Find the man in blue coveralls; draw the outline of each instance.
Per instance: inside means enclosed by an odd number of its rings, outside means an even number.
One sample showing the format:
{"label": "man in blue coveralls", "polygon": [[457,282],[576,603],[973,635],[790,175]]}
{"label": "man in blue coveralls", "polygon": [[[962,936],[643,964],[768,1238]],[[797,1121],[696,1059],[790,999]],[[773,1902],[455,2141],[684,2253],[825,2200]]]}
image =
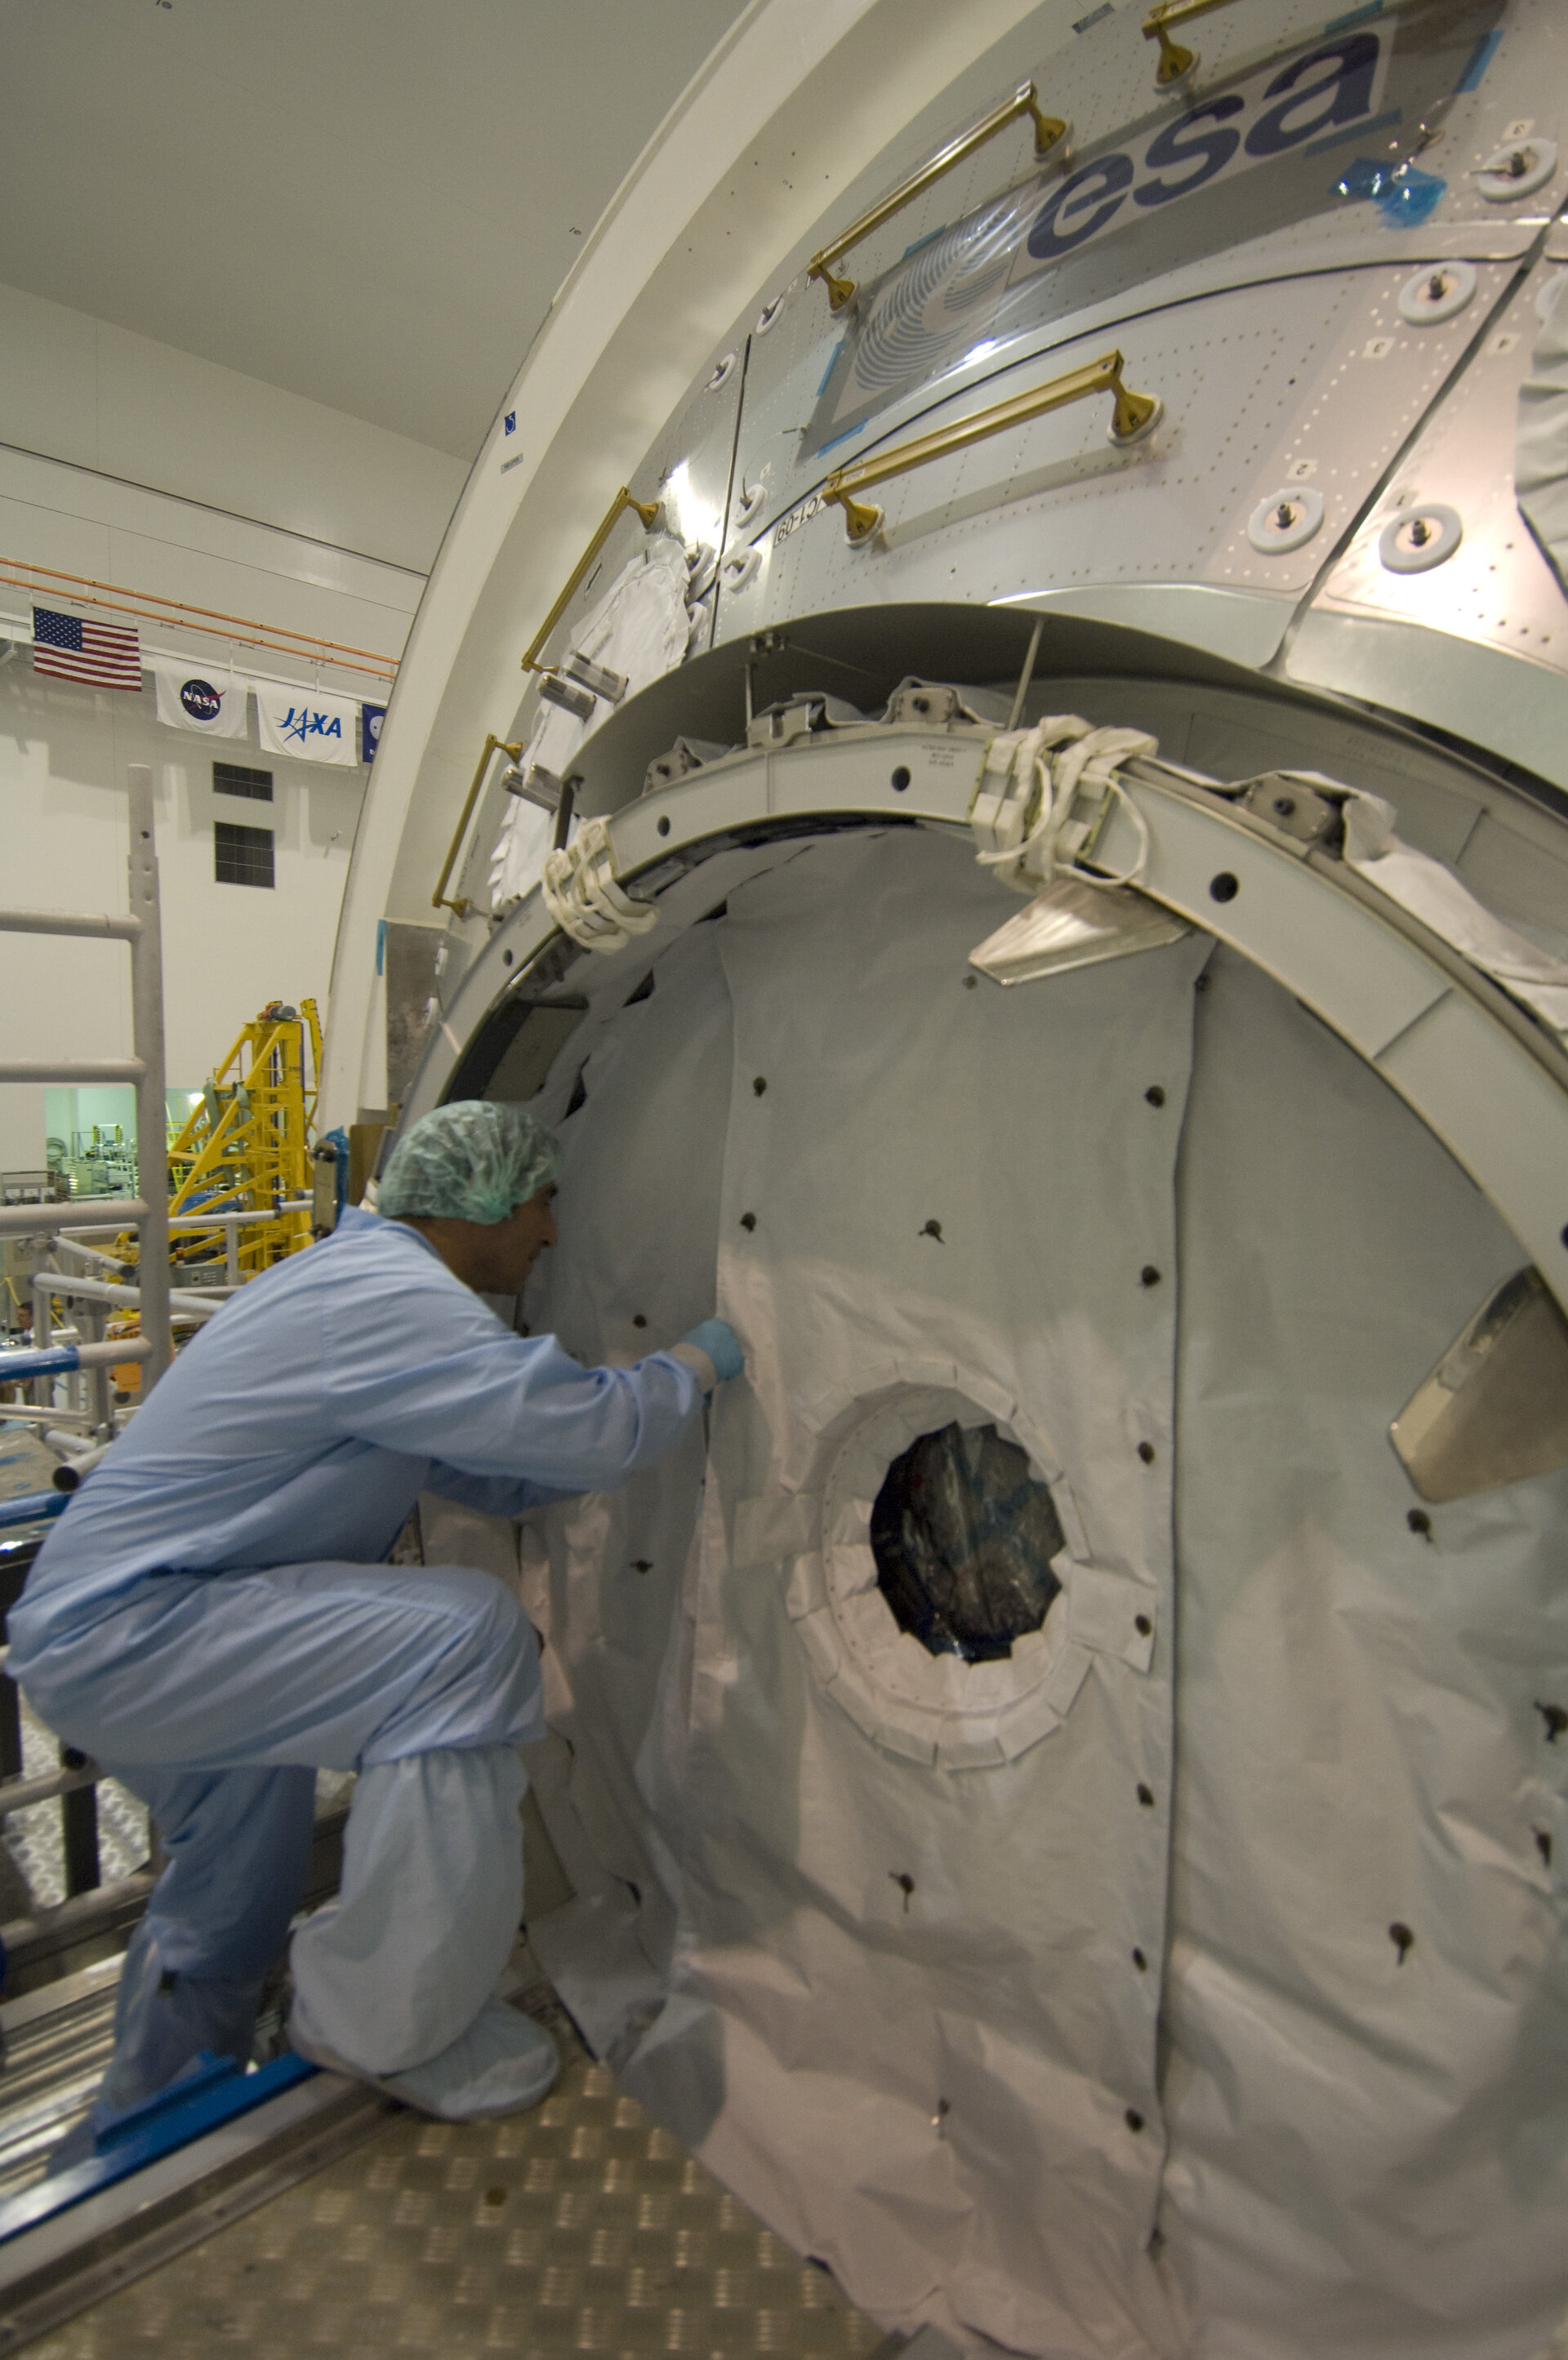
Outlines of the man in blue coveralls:
{"label": "man in blue coveralls", "polygon": [[491,1576],[471,1569],[393,1568],[384,1561],[422,1489],[501,1515],[619,1482],[667,1452],[698,1415],[705,1393],[742,1367],[733,1331],[716,1319],[628,1370],[582,1369],[552,1338],[516,1336],[479,1297],[518,1293],[553,1229],[557,1141],[527,1109],[477,1101],[450,1105],[416,1122],[390,1156],[375,1212],[347,1211],[333,1237],[243,1288],[183,1351],[52,1530],[11,1617],[10,1667],[36,1712],[146,1801],[168,1859],[121,1972],[115,2055],[96,2102],[95,2129],[166,2086],[205,2051],[247,2060],[258,2000],[303,1892],[318,1768],[358,1772],[345,1833],[341,1893],[295,1934],[291,2039],[301,2052],[449,2120],[516,2111],[544,2094],[557,2070],[549,2035],[494,1996],[521,1916],[519,1744],[543,1733],[537,1643],[516,1601]]}

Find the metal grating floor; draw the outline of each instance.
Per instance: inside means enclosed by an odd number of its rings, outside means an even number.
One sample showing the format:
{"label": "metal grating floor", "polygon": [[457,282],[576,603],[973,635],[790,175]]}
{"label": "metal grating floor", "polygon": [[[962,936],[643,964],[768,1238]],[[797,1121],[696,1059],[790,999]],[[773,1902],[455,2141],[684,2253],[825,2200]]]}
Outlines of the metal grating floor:
{"label": "metal grating floor", "polygon": [[794,2255],[583,2053],[566,2019],[549,2008],[565,2067],[556,2092],[531,2114],[460,2127],[400,2114],[365,2145],[29,2345],[32,2360],[206,2360],[235,2347],[260,2360],[297,2360],[305,2353],[377,2360],[400,2353],[440,2355],[440,2360],[558,2360],[565,2355],[699,2355],[709,2360],[790,2355],[792,2360],[861,2360],[884,2341],[881,2329],[850,2306],[828,2273]]}

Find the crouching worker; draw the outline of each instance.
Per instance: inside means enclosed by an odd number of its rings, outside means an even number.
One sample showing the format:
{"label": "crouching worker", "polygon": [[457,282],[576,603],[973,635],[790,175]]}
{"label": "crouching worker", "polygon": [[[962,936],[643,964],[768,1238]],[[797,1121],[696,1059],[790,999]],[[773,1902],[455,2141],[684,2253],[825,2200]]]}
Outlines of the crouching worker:
{"label": "crouching worker", "polygon": [[557,2070],[549,2035],[493,1995],[521,1921],[522,1773],[515,1747],[543,1733],[537,1644],[520,1606],[494,1578],[474,1569],[394,1568],[383,1562],[422,1489],[505,1516],[560,1496],[611,1487],[667,1452],[697,1416],[705,1392],[742,1366],[733,1332],[716,1319],[630,1369],[583,1369],[551,1338],[514,1335],[479,1297],[520,1292],[540,1251],[551,1243],[558,1142],[525,1109],[466,1101],[423,1117],[391,1154],[375,1213],[349,1210],[331,1238],[245,1286],[185,1349],[51,1531],[12,1615],[9,1668],[40,1717],[146,1801],[168,1860],[123,1965],[112,2059],[92,2118],[94,2132],[167,2085],[205,2051],[247,2061],[260,1989],[300,1902],[311,1849],[316,1770],[356,1771],[339,1895],[294,1936],[291,2040],[298,2051],[447,2120],[517,2111],[543,2095]]}

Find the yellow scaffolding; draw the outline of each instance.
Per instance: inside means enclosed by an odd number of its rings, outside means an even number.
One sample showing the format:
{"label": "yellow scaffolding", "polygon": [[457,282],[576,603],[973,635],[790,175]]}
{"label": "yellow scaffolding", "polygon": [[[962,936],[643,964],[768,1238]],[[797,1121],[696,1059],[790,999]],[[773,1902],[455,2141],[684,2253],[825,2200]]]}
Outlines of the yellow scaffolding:
{"label": "yellow scaffolding", "polygon": [[[236,1229],[238,1274],[245,1280],[312,1242],[311,1207],[281,1212],[280,1207],[312,1193],[313,1171],[310,1151],[322,1048],[317,1004],[306,998],[298,1010],[273,1001],[240,1034],[169,1148],[171,1217],[229,1213],[272,1214],[273,1218],[249,1220]],[[219,1228],[177,1232],[171,1241],[171,1260],[176,1271],[225,1260],[225,1233]]]}

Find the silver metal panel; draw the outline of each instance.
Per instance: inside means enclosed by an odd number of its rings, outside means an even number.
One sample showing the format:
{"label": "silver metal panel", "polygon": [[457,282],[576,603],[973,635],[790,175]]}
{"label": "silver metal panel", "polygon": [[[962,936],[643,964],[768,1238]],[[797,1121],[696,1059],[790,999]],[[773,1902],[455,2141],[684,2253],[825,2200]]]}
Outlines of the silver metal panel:
{"label": "silver metal panel", "polygon": [[[1568,783],[1568,741],[1562,680],[1568,672],[1568,611],[1560,585],[1517,508],[1512,467],[1518,397],[1537,333],[1536,295],[1556,267],[1541,260],[1488,329],[1459,382],[1434,412],[1305,617],[1288,660],[1288,677],[1375,700],[1485,744],[1562,783]],[[1378,552],[1389,520],[1429,501],[1452,506],[1463,519],[1463,539],[1452,556],[1424,573],[1390,572]]]}
{"label": "silver metal panel", "polygon": [[[630,487],[638,499],[664,501],[666,527],[687,543],[711,550],[716,563],[723,551],[731,466],[747,364],[745,338],[738,337],[714,355],[678,415],[674,417],[636,471]],[[693,587],[701,589],[704,577],[697,575]]]}
{"label": "silver metal panel", "polygon": [[1545,666],[1427,626],[1316,606],[1304,617],[1285,661],[1287,678],[1416,717],[1521,766],[1562,788],[1568,788],[1568,747],[1562,679]]}
{"label": "silver metal panel", "polygon": [[[766,497],[743,528],[732,513],[730,532],[761,530],[812,491],[828,469],[908,426],[939,399],[993,387],[998,369],[1090,333],[1113,341],[1152,307],[1364,263],[1410,271],[1424,259],[1459,255],[1500,260],[1523,255],[1568,191],[1568,166],[1530,197],[1498,207],[1479,194],[1473,167],[1537,107],[1523,37],[1562,38],[1542,0],[1451,0],[1377,19],[1381,55],[1362,114],[1267,165],[1215,180],[1148,156],[1159,139],[1223,136],[1223,115],[1178,134],[1183,114],[1221,95],[1238,73],[1261,91],[1281,57],[1322,32],[1320,9],[1243,5],[1182,32],[1202,60],[1190,87],[1156,102],[1150,57],[1129,10],[1091,29],[1067,51],[1031,65],[1043,106],[1073,122],[1072,153],[1065,168],[1033,166],[1026,131],[1014,126],[855,248],[842,266],[858,282],[857,305],[834,318],[823,288],[798,276],[758,309],[770,326],[752,344],[736,482]],[[1127,178],[1104,225],[1048,268],[1031,273],[1025,241],[1040,208],[1071,174],[1124,158]],[[1421,147],[1414,210],[1340,193],[1348,167],[1392,168]],[[825,415],[859,339],[869,334],[861,394]],[[1138,193],[1194,180],[1200,185],[1156,206]],[[1096,185],[1085,182],[1073,240]],[[824,236],[845,227],[847,214],[823,220]],[[912,260],[943,239],[937,259]]]}
{"label": "silver metal panel", "polygon": [[[1069,594],[1078,609],[1168,632],[1253,665],[1271,658],[1305,589],[1421,417],[1507,282],[1504,266],[1483,266],[1475,300],[1454,319],[1423,329],[1405,325],[1397,307],[1409,270],[1364,269],[1225,294],[1146,315],[1124,335],[1127,385],[1163,399],[1167,415],[1147,439],[1123,449],[1110,443],[1105,398],[1047,414],[877,488],[887,519],[883,541],[850,548],[840,511],[811,497],[756,541],[762,564],[745,588],[719,590],[718,639],[768,628],[801,613],[879,599],[960,598],[1026,602]],[[1261,501],[1294,482],[1321,494],[1324,519],[1316,537],[1286,553],[1259,554],[1247,541],[1248,521]],[[1150,583],[1208,584],[1231,598],[1186,601],[1168,621],[1100,596],[1102,588]],[[986,400],[1007,399],[1096,357],[1099,344],[1080,339],[988,383]],[[972,414],[972,396],[943,404],[921,421],[926,432]]]}
{"label": "silver metal panel", "polygon": [[[720,554],[732,456],[744,372],[744,341],[738,346],[723,346],[705,365],[692,391],[671,418],[634,474],[629,487],[639,501],[664,501],[666,514],[661,524],[689,543],[702,543]],[[644,530],[630,509],[621,519],[543,652],[544,660],[558,662],[570,648],[574,630],[642,544]],[[498,765],[478,813],[460,874],[449,889],[454,895],[488,907],[489,861],[509,798],[500,781],[503,765]],[[527,741],[538,708],[537,681],[519,672],[519,701],[508,734],[511,741]],[[540,617],[519,617],[518,657],[529,639]],[[721,385],[709,389],[709,382],[731,354],[733,361]],[[597,727],[616,708],[602,702],[595,717]],[[697,634],[698,644],[707,644],[707,627]]]}
{"label": "silver metal panel", "polygon": [[237,2346],[265,2360],[292,2360],[303,2351],[346,2355],[408,2350],[471,2360],[502,2350],[533,2355],[776,2354],[798,2360],[862,2360],[883,2343],[883,2330],[849,2305],[829,2275],[791,2251],[578,2051],[554,2094],[524,2116],[458,2126],[401,2114],[368,2143],[236,2221],[214,2222],[206,2240],[59,2327],[39,2348],[40,2360],[128,2360],[152,2350],[192,2360]]}

